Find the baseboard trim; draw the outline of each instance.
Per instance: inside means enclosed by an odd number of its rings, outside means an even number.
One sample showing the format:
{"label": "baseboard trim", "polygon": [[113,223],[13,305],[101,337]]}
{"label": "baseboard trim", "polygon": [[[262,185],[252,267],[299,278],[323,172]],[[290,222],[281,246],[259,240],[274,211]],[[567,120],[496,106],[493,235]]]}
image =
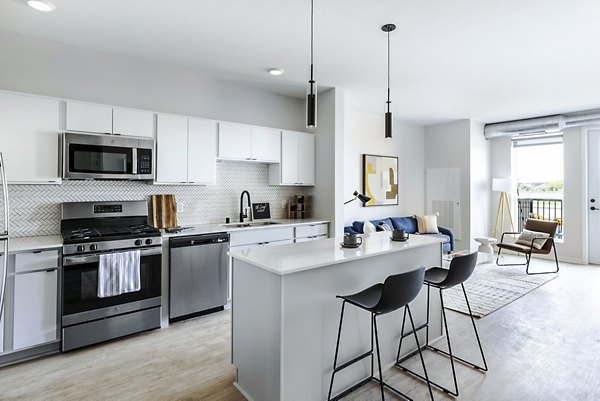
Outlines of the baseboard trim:
{"label": "baseboard trim", "polygon": [[[562,256],[558,255],[559,262],[563,262],[577,264],[585,264],[582,259]],[[551,255],[546,255],[532,254],[532,257],[538,259],[550,260],[554,260],[554,257]],[[515,256],[520,256],[524,257],[524,253],[517,253],[513,251],[510,251],[503,249],[501,254],[505,254]],[[494,256],[494,261],[497,256],[497,252]]]}

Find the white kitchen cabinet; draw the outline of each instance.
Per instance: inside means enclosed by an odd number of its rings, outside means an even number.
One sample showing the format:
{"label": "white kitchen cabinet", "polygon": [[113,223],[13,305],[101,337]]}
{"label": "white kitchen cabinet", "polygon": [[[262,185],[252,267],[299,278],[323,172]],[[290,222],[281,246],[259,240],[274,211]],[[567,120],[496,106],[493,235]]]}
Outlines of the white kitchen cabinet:
{"label": "white kitchen cabinet", "polygon": [[280,163],[270,165],[269,180],[270,185],[285,185],[310,186],[315,184],[315,138],[313,134],[289,131],[283,131],[281,135],[281,159]]}
{"label": "white kitchen cabinet", "polygon": [[303,133],[298,133],[298,182],[304,185],[315,185],[315,180],[315,137],[313,134]]}
{"label": "white kitchen cabinet", "polygon": [[221,122],[219,125],[219,137],[218,154],[219,158],[230,159],[252,160],[252,127],[240,124],[226,123]]}
{"label": "white kitchen cabinet", "polygon": [[282,134],[281,159],[281,183],[290,184],[299,184],[298,173],[299,142],[298,133],[294,132],[284,131]]}
{"label": "white kitchen cabinet", "polygon": [[57,286],[58,274],[57,269],[47,270],[15,275],[14,308],[13,349],[18,350],[57,340]]}
{"label": "white kitchen cabinet", "polygon": [[259,161],[276,163],[280,163],[281,131],[276,129],[257,127],[252,127],[251,134],[251,158]]}
{"label": "white kitchen cabinet", "polygon": [[188,121],[187,117],[175,115],[159,114],[157,117],[157,166],[156,181],[159,183],[187,183],[188,163],[187,149],[188,141]]}
{"label": "white kitchen cabinet", "polygon": [[206,184],[216,184],[216,167],[217,145],[218,125],[216,121],[198,119],[190,118],[188,124],[187,172],[187,182]]}
{"label": "white kitchen cabinet", "polygon": [[[4,307],[0,316],[0,355],[4,350],[4,324],[5,326],[4,317]],[[4,274],[3,273],[3,261],[4,255],[0,255],[0,275]]]}
{"label": "white kitchen cabinet", "polygon": [[155,130],[155,114],[151,112],[140,110],[113,107],[112,122],[112,133],[119,135],[134,136],[145,137],[153,139]]}
{"label": "white kitchen cabinet", "polygon": [[8,92],[0,92],[0,150],[3,154],[6,167],[6,178],[8,183],[61,183],[59,172],[59,100],[51,98],[25,95]]}
{"label": "white kitchen cabinet", "polygon": [[106,105],[71,101],[66,101],[66,117],[65,122],[66,130],[73,131],[110,134],[113,132],[112,125],[112,106]]}

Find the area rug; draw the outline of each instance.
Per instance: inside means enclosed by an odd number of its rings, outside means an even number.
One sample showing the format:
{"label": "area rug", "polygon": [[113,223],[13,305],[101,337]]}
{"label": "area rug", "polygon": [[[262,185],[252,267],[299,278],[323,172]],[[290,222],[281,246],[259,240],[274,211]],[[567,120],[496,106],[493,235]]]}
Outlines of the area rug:
{"label": "area rug", "polygon": [[[528,293],[557,277],[557,274],[530,275],[525,274],[525,266],[515,267],[499,267],[492,262],[477,265],[473,274],[465,283],[465,287],[474,317],[483,317],[513,302]],[[468,310],[461,287],[456,286],[443,292],[445,307],[461,313],[468,314]]]}

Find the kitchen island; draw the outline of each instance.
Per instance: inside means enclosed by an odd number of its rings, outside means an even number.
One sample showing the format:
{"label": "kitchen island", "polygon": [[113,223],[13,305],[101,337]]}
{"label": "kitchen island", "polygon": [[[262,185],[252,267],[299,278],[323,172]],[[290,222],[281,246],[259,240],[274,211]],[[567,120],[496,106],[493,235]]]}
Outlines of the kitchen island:
{"label": "kitchen island", "polygon": [[[326,399],[332,370],[341,303],[335,295],[355,293],[383,280],[390,275],[410,271],[422,266],[441,266],[441,243],[439,239],[415,235],[405,242],[391,242],[389,231],[364,235],[364,244],[355,250],[340,247],[341,237],[274,247],[230,251],[233,263],[232,332],[232,361],[237,370],[235,385],[248,400],[320,401]],[[344,362],[368,350],[370,346],[370,314],[347,306],[340,346],[339,362]],[[402,320],[402,310],[382,316],[378,321],[383,369],[391,367],[395,361]],[[367,358],[336,376],[333,395],[370,375],[370,359]],[[433,291],[430,313],[430,341],[441,336],[441,312],[438,294]],[[417,327],[426,321],[426,289],[410,304]],[[414,341],[408,337],[403,346],[403,355],[416,348]],[[421,331],[420,341],[424,340],[425,331]]]}

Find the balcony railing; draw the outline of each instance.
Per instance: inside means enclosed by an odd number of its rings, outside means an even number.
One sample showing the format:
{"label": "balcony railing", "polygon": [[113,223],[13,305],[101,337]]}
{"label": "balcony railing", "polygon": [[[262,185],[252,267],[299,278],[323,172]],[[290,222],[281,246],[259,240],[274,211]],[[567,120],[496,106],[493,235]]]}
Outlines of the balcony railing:
{"label": "balcony railing", "polygon": [[518,198],[518,230],[522,231],[527,218],[533,218],[543,220],[554,221],[558,222],[558,226],[556,238],[561,239],[563,238],[563,199],[550,199],[528,198]]}

